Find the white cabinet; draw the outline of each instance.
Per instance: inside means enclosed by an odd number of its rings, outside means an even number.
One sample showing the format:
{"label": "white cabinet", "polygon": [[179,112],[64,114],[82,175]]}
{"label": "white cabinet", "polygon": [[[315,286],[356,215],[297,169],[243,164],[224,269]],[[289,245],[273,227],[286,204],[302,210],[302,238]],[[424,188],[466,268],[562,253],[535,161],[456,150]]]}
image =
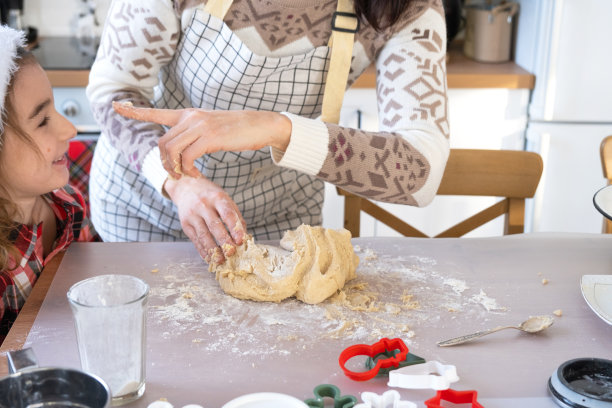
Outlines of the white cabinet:
{"label": "white cabinet", "polygon": [[[449,99],[450,143],[453,148],[509,149],[523,150],[524,146],[524,134],[527,121],[527,108],[529,100],[529,89],[483,88],[473,89],[449,89]],[[435,235],[496,201],[494,198],[437,196],[430,205],[424,208],[417,208],[398,204],[378,203],[383,207],[429,235]],[[375,89],[350,89],[345,97],[341,117],[341,125],[358,127],[360,119],[361,128],[368,130],[376,130],[378,122]],[[327,184],[323,216],[323,226],[330,228],[341,228],[343,224],[343,198],[338,196],[334,186]],[[361,236],[398,236],[399,234],[362,212],[361,219]],[[466,236],[488,236],[503,235],[503,217],[474,231]]]}

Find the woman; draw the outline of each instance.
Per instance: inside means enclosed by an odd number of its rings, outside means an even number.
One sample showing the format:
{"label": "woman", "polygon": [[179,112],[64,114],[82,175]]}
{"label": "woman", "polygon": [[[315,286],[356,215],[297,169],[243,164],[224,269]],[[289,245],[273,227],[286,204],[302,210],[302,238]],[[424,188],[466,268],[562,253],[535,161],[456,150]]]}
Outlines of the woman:
{"label": "woman", "polygon": [[[87,91],[95,115],[103,130],[94,158],[90,191],[93,223],[104,240],[118,241],[191,239],[204,259],[220,261],[241,243],[246,229],[258,239],[275,239],[301,224],[320,224],[325,180],[348,191],[377,200],[421,206],[428,204],[437,190],[449,152],[446,95],[444,11],[440,0],[354,0],[354,11],[359,18],[347,87],[374,61],[377,69],[377,88],[380,116],[380,132],[364,132],[315,119],[320,115],[330,53],[327,45],[337,16],[335,0],[235,0],[224,15],[213,17],[200,1],[140,0],[115,0],[112,4]],[[128,101],[138,106],[189,110],[176,112],[156,111],[139,117],[172,127],[167,134],[164,126],[122,117],[113,110],[111,101]]]}

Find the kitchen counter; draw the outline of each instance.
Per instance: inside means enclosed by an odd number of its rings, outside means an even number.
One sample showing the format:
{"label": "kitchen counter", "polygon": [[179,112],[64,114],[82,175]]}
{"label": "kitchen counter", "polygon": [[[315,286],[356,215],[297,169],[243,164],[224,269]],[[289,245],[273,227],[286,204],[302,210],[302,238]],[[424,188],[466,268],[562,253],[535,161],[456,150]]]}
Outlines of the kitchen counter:
{"label": "kitchen counter", "polygon": [[[353,344],[372,344],[382,337],[401,337],[413,353],[426,359],[456,365],[460,380],[451,387],[456,390],[478,390],[478,400],[488,408],[501,408],[522,406],[555,408],[545,385],[553,372],[562,362],[579,357],[612,358],[609,345],[612,327],[594,314],[580,294],[581,274],[610,274],[612,236],[605,234],[522,234],[503,237],[471,239],[357,238],[353,240],[361,260],[357,273],[358,277],[343,290],[347,297],[309,306],[293,299],[276,304],[237,300],[224,294],[191,243],[75,243],[69,247],[54,276],[53,264],[44,270],[38,282],[31,297],[0,351],[32,346],[41,366],[80,367],[72,318],[65,293],[72,284],[90,276],[109,273],[125,273],[143,278],[150,286],[147,349],[147,383],[145,396],[128,407],[141,408],[162,397],[178,407],[191,403],[217,408],[231,399],[247,393],[266,391],[286,393],[302,399],[311,397],[314,386],[324,383],[336,384],[344,394],[359,396],[362,391],[381,393],[388,390],[385,377],[357,383],[344,376],[337,362],[340,351]],[[519,323],[531,315],[550,314],[560,308],[562,313],[550,328],[536,336],[507,330],[457,347],[437,348],[436,341],[489,328]],[[404,399],[421,402],[435,394],[432,390],[399,390]],[[7,372],[4,360],[0,365],[0,376]]]}
{"label": "kitchen counter", "polygon": [[[512,61],[504,63],[479,63],[468,58],[463,55],[458,45],[453,45],[448,53],[447,72],[447,79],[448,87],[457,89],[468,88],[497,88],[520,89],[533,89],[535,81],[535,76],[531,74]],[[89,70],[48,70],[47,74],[53,87],[85,87],[88,82]],[[376,88],[376,72],[374,66],[370,66],[350,88]]]}

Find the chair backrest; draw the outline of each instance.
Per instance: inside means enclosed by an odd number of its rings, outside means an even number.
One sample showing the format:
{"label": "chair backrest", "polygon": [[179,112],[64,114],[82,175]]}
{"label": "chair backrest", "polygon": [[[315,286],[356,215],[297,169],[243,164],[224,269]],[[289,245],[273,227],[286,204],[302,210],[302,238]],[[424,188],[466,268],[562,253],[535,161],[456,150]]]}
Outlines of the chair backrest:
{"label": "chair backrest", "polygon": [[[612,135],[611,135],[604,138],[601,143],[600,148],[600,152],[603,174],[607,181],[608,185],[612,183]],[[612,233],[612,221],[604,217],[602,232],[606,233]]]}
{"label": "chair backrest", "polygon": [[[437,195],[481,196],[502,197],[503,199],[437,235],[434,237],[460,237],[480,226],[500,216],[505,215],[504,234],[524,233],[525,199],[534,197],[543,169],[542,159],[537,153],[524,151],[501,150],[452,149],[450,154]],[[338,189],[339,194],[344,195],[344,227],[350,231],[353,237],[358,237],[360,232],[360,213],[362,210],[405,236],[420,237],[430,237],[369,200]]]}

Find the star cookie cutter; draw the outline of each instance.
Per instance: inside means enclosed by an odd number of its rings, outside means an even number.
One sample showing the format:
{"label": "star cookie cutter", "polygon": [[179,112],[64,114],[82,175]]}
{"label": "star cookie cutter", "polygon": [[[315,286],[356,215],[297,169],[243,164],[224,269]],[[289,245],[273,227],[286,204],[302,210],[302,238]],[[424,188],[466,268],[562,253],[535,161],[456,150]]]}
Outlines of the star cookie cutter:
{"label": "star cookie cutter", "polygon": [[409,389],[423,389],[444,390],[449,388],[450,384],[459,380],[455,365],[444,365],[437,361],[430,361],[422,364],[408,366],[389,372],[389,380],[387,385],[391,387],[397,387]]}
{"label": "star cookie cutter", "polygon": [[[356,381],[365,381],[375,377],[381,368],[399,367],[400,362],[404,361],[408,353],[408,348],[402,340],[398,338],[390,339],[384,338],[379,341],[371,345],[359,344],[351,346],[342,351],[339,357],[339,363],[346,376]],[[379,358],[375,363],[374,367],[367,371],[361,372],[355,372],[345,367],[346,362],[352,358],[357,356],[362,355],[374,358],[385,352],[390,352],[392,357],[384,358]],[[400,351],[394,354],[394,350]]]}
{"label": "star cookie cutter", "polygon": [[371,392],[362,392],[361,397],[363,403],[358,404],[353,408],[418,408],[415,403],[408,401],[402,401],[400,398],[400,394],[395,390],[389,390],[382,394],[378,394]]}
{"label": "star cookie cutter", "polygon": [[341,396],[340,390],[337,386],[330,384],[322,384],[315,387],[313,391],[315,398],[305,400],[304,403],[311,408],[325,408],[325,403],[324,398],[326,397],[333,398],[334,402],[333,408],[353,408],[357,402],[357,398],[351,395]]}
{"label": "star cookie cutter", "polygon": [[471,408],[484,408],[477,400],[477,391],[473,390],[465,391],[457,391],[450,388],[446,390],[441,390],[437,392],[436,396],[430,399],[425,401],[426,407],[431,408],[444,408],[440,405],[442,400],[450,402],[456,404],[467,404],[472,403]]}

